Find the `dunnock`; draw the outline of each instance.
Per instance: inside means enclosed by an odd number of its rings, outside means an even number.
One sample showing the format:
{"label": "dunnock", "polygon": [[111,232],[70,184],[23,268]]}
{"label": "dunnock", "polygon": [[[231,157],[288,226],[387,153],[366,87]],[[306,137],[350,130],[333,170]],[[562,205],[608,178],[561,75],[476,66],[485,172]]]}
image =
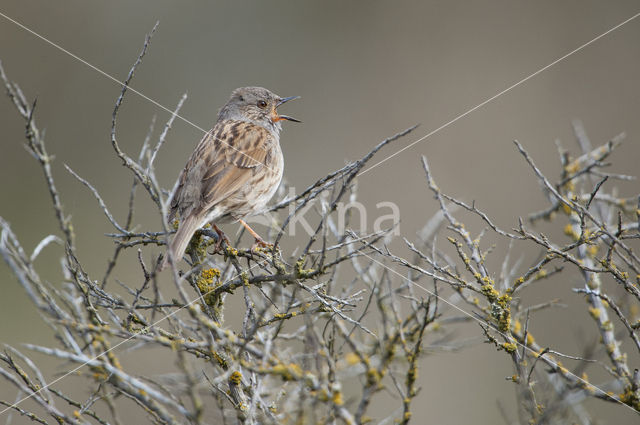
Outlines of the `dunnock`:
{"label": "dunnock", "polygon": [[[241,218],[260,212],[274,194],[282,178],[284,162],[279,140],[282,120],[301,121],[277,112],[279,106],[297,97],[282,98],[262,87],[245,87],[234,90],[229,100],[219,111],[217,123],[201,140],[181,173],[171,196],[169,219],[170,224],[179,217],[179,226],[168,247],[175,262],[181,259],[195,231],[206,224],[228,219],[238,220],[255,238],[257,243],[265,245],[263,241]],[[167,252],[160,267],[160,271],[167,266],[169,256]]]}

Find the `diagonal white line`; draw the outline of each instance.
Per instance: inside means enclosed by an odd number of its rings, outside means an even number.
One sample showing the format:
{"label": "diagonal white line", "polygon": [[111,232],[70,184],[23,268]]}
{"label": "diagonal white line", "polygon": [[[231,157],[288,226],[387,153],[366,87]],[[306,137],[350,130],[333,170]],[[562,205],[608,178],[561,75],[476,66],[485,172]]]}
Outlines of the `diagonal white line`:
{"label": "diagonal white line", "polygon": [[[26,396],[18,400],[11,405],[0,411],[0,415],[15,407],[70,375],[74,373],[88,364],[96,360],[127,342],[133,339],[140,334],[148,331],[166,319],[171,317],[199,300],[203,300],[205,296],[216,290],[218,288],[214,288],[209,291],[197,297],[181,307],[162,317],[153,323],[136,332],[129,337],[121,341],[112,347],[95,356],[52,381]],[[265,259],[261,262],[257,262],[246,270],[247,272],[258,266],[265,264],[268,260]],[[239,276],[242,273],[238,273],[225,281],[221,285],[225,284]]]}
{"label": "diagonal white line", "polygon": [[423,141],[433,135],[448,127],[452,124],[463,118],[489,103],[506,93],[519,86],[562,61],[616,30],[640,16],[640,11],[638,13],[620,23],[555,60],[515,83],[496,94],[490,97],[463,113],[459,115],[404,147],[359,173],[359,177],[406,150]]}
{"label": "diagonal white line", "polygon": [[[362,175],[373,169],[411,147],[433,135],[522,84],[600,39],[640,16],[640,12],[636,14],[557,59],[491,97],[487,99],[408,145],[363,171],[358,175]],[[74,54],[44,37],[15,20],[0,12],[1,16],[56,48],[79,61],[120,85],[124,87],[124,83]],[[369,259],[406,280],[416,287],[426,292],[478,322],[488,325],[487,323],[424,287],[408,279],[403,275],[367,254],[362,254]],[[128,85],[128,89],[155,105],[205,133],[205,130],[183,117]],[[1,414],[36,394],[43,389],[57,382],[81,368],[85,363],[53,381],[41,389],[18,401],[0,412]],[[174,314],[197,301],[200,296],[179,309],[160,319],[150,326],[154,326]],[[97,356],[92,361],[125,343],[135,337],[134,335]],[[567,372],[578,380],[590,385],[603,394],[607,395],[606,392],[596,387],[570,372]],[[614,398],[613,400],[617,401],[635,412],[633,408]],[[515,341],[525,349],[534,352],[530,348]],[[498,334],[505,335],[494,329]],[[258,263],[250,268],[256,267]]]}
{"label": "diagonal white line", "polygon": [[[468,312],[462,308],[414,281],[371,256],[361,251],[363,256],[402,278],[416,288],[420,289],[458,311],[464,315],[483,325],[487,326],[500,335],[509,341],[514,340],[515,344],[530,352],[535,355],[539,355],[540,353],[521,343],[514,338],[510,338],[504,333],[500,331],[484,320]],[[630,409],[635,413],[639,413],[637,410],[612,396],[607,392],[573,373],[565,368],[567,374],[586,385],[593,388],[603,395],[620,404]],[[547,357],[545,360],[556,367],[560,367],[560,365]]]}
{"label": "diagonal white line", "polygon": [[[70,56],[80,62],[104,76],[121,86],[125,88],[125,83],[66,49],[19,22],[13,19],[0,11],[0,16],[1,16],[50,45]],[[178,118],[197,129],[206,134],[206,130],[189,120],[180,115],[127,84],[127,89],[153,104],[163,110]],[[256,162],[260,163],[264,166],[272,171],[275,171],[270,167],[243,152],[221,139],[216,137],[215,139],[223,144]]]}

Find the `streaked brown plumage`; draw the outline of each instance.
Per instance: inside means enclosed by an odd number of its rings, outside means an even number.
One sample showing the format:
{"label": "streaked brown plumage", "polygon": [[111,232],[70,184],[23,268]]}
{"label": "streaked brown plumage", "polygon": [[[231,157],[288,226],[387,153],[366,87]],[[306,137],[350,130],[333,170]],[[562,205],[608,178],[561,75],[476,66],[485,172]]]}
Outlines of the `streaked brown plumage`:
{"label": "streaked brown plumage", "polygon": [[[285,115],[278,115],[277,107],[296,97],[282,98],[264,88],[256,87],[245,87],[234,90],[229,100],[219,112],[217,123],[204,137],[194,151],[180,175],[172,194],[169,217],[170,224],[177,217],[180,221],[179,228],[168,246],[175,263],[181,259],[191,238],[197,229],[210,222],[232,219],[239,220],[246,226],[241,218],[262,211],[275,192],[281,180],[284,164],[279,141],[282,120],[299,121]],[[168,252],[159,269],[163,269],[168,263]],[[259,237],[247,226],[254,236]]]}

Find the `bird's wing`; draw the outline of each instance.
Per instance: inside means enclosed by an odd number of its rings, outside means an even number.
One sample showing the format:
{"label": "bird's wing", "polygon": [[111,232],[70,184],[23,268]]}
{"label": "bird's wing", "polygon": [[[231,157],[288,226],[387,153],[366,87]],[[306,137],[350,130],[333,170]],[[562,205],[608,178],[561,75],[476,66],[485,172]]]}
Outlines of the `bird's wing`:
{"label": "bird's wing", "polygon": [[237,121],[225,121],[219,123],[209,132],[204,137],[195,150],[182,173],[171,204],[171,216],[178,212],[182,215],[188,214],[194,210],[206,211],[214,207],[218,203],[232,195],[248,181],[250,177],[263,168],[270,159],[272,136],[267,130],[259,126],[247,122]]}
{"label": "bird's wing", "polygon": [[231,195],[241,187],[256,173],[266,166],[269,159],[272,137],[267,130],[259,126],[245,122],[232,122],[223,126],[221,133],[213,142],[218,149],[218,153],[207,166],[207,171],[203,178],[203,189],[202,194],[205,204],[213,205]]}

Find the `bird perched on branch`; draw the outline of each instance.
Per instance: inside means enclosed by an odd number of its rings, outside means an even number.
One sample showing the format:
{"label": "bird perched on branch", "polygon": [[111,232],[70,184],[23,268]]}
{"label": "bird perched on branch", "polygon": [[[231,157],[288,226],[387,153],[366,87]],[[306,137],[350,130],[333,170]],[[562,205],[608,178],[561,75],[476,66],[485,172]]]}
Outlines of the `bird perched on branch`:
{"label": "bird perched on branch", "polygon": [[279,141],[282,120],[301,122],[289,116],[279,114],[276,108],[298,96],[282,98],[266,89],[259,87],[245,87],[234,90],[229,100],[219,111],[217,123],[201,140],[181,173],[171,196],[169,222],[179,219],[179,227],[169,244],[168,250],[160,266],[161,271],[169,262],[169,251],[175,262],[180,261],[195,231],[206,224],[229,220],[238,220],[250,233],[260,245],[268,245],[242,219],[263,210],[276,191],[283,174],[284,161]]}

